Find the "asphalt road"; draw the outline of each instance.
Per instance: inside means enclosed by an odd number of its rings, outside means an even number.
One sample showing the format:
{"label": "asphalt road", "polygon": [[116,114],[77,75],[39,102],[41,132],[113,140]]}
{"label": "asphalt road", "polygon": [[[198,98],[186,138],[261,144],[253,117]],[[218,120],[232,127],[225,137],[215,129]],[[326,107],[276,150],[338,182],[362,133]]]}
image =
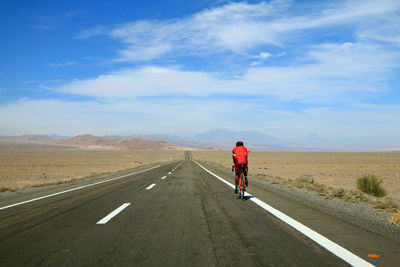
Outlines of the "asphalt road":
{"label": "asphalt road", "polygon": [[[149,170],[102,183],[31,202],[0,210],[0,266],[349,266],[346,262],[249,200],[237,200],[231,188],[200,167],[197,163],[188,158],[184,161],[166,164]],[[273,206],[365,260],[377,266],[400,266],[400,243],[382,237],[278,195],[259,185],[250,184],[249,192],[258,199]],[[233,177],[214,167],[201,163],[204,167],[232,183]],[[379,254],[379,259],[369,258],[367,254]],[[35,198],[45,193],[35,192]],[[0,200],[0,207],[6,206]]]}

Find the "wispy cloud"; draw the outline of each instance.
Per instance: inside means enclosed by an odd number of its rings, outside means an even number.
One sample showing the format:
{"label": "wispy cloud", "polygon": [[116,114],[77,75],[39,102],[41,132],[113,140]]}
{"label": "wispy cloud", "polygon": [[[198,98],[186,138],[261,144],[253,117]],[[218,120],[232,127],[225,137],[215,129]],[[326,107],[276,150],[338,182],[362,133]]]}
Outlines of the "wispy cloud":
{"label": "wispy cloud", "polygon": [[43,15],[33,15],[32,18],[34,22],[30,25],[28,26],[35,29],[46,30],[51,30],[58,29],[59,25],[59,19],[54,18],[53,16]]}
{"label": "wispy cloud", "polygon": [[32,28],[46,30],[53,30],[58,28],[58,26],[50,25],[38,25],[40,24],[31,26]]}
{"label": "wispy cloud", "polygon": [[[266,43],[277,44],[277,39],[274,31],[267,27],[263,27],[263,21],[282,9],[284,5],[278,2],[267,3],[263,3],[252,5],[245,3],[234,3],[220,7],[207,10],[180,20],[158,21],[143,21],[128,23],[114,28],[109,32],[109,36],[120,40],[128,46],[120,53],[119,60],[133,61],[146,59],[147,60],[155,58],[163,54],[174,53],[182,54],[189,53],[219,53],[227,50],[236,53],[245,53],[247,49],[252,48],[260,44]],[[154,49],[160,53],[153,53]],[[147,58],[142,56],[147,54]]]}
{"label": "wispy cloud", "polygon": [[105,26],[99,25],[100,26],[91,27],[93,28],[86,29],[80,32],[76,37],[76,38],[81,39],[85,39],[93,37],[93,36],[104,35],[108,32],[107,28]]}
{"label": "wispy cloud", "polygon": [[[315,45],[307,52],[302,65],[294,66],[281,66],[255,67],[246,69],[243,74],[234,78],[222,76],[217,73],[198,71],[189,71],[174,67],[163,67],[151,66],[117,71],[91,79],[81,80],[75,80],[53,90],[94,97],[102,99],[131,98],[142,96],[167,95],[182,95],[203,96],[219,94],[232,95],[255,95],[270,96],[287,101],[297,100],[314,102],[327,101],[337,101],[337,98],[355,97],[365,94],[378,94],[390,89],[386,82],[400,61],[400,53],[382,50],[377,46],[359,43],[345,43],[343,44],[327,44]],[[263,61],[271,56],[267,53],[262,53],[257,57]]]}
{"label": "wispy cloud", "polygon": [[54,67],[54,68],[65,67],[71,66],[76,64],[78,62],[72,61],[67,61],[69,62],[57,63],[47,63],[47,66]]}
{"label": "wispy cloud", "polygon": [[259,65],[268,58],[269,58],[273,55],[271,53],[267,52],[262,52],[258,55],[253,57],[258,60],[256,60],[251,63],[252,66],[257,66]]}
{"label": "wispy cloud", "polygon": [[[119,52],[118,61],[134,61],[149,60],[172,53],[177,56],[189,53],[193,54],[200,53],[219,53],[227,51],[240,54],[246,54],[263,45],[269,45],[281,47],[294,42],[298,36],[295,32],[305,31],[315,29],[320,29],[332,26],[350,25],[354,28],[354,32],[361,37],[372,36],[379,39],[383,39],[382,35],[368,31],[371,25],[380,25],[380,28],[391,27],[396,27],[394,23],[390,26],[381,25],[389,16],[397,22],[396,15],[400,10],[400,3],[396,1],[382,1],[378,2],[370,0],[366,1],[339,1],[334,8],[329,3],[323,8],[303,14],[293,15],[293,10],[297,6],[289,1],[273,1],[268,3],[262,2],[258,4],[238,3],[233,3],[219,7],[209,9],[179,20],[155,21],[138,21],[116,26],[109,29],[100,26],[85,30],[80,33],[79,38],[88,38],[96,35],[103,34],[119,40],[127,46]],[[393,33],[387,40],[397,41],[398,35]],[[373,18],[370,22],[367,18]]]}
{"label": "wispy cloud", "polygon": [[127,69],[110,73],[111,74],[101,75],[95,78],[84,80],[75,80],[60,87],[53,88],[55,91],[68,92],[72,94],[84,95],[94,97],[101,99],[114,99],[133,98],[141,96],[170,95],[205,95],[213,92],[222,92],[221,81],[212,77],[212,74],[198,71],[183,71],[178,69],[150,66],[138,69]]}

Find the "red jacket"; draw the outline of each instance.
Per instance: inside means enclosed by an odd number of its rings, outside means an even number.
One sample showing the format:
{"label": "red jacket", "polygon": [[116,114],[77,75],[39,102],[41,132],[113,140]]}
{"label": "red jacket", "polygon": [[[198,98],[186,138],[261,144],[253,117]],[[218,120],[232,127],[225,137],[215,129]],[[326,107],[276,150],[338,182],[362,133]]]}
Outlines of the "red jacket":
{"label": "red jacket", "polygon": [[248,162],[247,155],[250,153],[246,150],[248,149],[244,146],[237,146],[239,147],[235,147],[232,151],[232,154],[235,160],[235,164],[247,164]]}

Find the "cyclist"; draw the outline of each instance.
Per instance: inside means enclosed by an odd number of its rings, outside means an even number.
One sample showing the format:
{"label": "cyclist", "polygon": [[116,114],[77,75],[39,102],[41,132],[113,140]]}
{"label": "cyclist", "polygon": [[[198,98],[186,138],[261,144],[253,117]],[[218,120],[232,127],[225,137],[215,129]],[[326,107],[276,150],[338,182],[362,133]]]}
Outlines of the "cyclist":
{"label": "cyclist", "polygon": [[238,187],[240,171],[240,165],[244,165],[244,172],[246,188],[248,185],[247,175],[248,165],[248,158],[247,156],[250,151],[247,150],[242,141],[238,141],[236,142],[236,146],[232,151],[232,153],[233,161],[235,165],[235,193],[239,192],[238,191]]}

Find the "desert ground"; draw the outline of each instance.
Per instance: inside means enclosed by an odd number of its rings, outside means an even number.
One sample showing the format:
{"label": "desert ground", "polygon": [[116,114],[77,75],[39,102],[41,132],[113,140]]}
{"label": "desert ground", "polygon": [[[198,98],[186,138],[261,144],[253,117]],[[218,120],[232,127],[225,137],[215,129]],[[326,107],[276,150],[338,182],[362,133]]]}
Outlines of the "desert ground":
{"label": "desert ground", "polygon": [[[352,190],[357,190],[356,181],[361,175],[368,174],[373,174],[383,180],[382,187],[388,192],[387,196],[400,200],[400,153],[333,153],[311,152],[251,152],[249,155],[249,175],[254,178],[262,180],[270,180],[274,178],[281,178],[288,180],[310,179],[317,183],[323,184],[330,187]],[[198,152],[192,152],[192,157],[197,160],[206,161],[211,162],[227,169],[231,169],[232,165],[232,157],[230,151],[222,151],[212,152],[200,151]]]}
{"label": "desert ground", "polygon": [[130,169],[147,164],[179,160],[183,159],[184,151],[140,151],[136,150],[128,151],[100,151],[78,150],[23,150],[0,150],[0,191],[8,191],[47,184],[61,183],[92,176],[123,170]]}
{"label": "desert ground", "polygon": [[[184,151],[136,151],[125,151],[71,150],[0,150],[0,185],[1,191],[22,189],[22,188],[47,184],[69,182],[67,181],[123,170],[130,169],[147,164],[177,160],[183,159]],[[356,181],[363,174],[373,174],[384,181],[382,185],[390,197],[400,200],[400,153],[330,153],[308,152],[250,152],[249,157],[249,175],[256,179],[272,181],[277,178],[289,181],[303,179],[310,180],[334,188],[341,188],[351,190],[357,190]],[[192,151],[192,157],[197,160],[210,162],[226,169],[231,169],[232,159],[230,151]]]}

